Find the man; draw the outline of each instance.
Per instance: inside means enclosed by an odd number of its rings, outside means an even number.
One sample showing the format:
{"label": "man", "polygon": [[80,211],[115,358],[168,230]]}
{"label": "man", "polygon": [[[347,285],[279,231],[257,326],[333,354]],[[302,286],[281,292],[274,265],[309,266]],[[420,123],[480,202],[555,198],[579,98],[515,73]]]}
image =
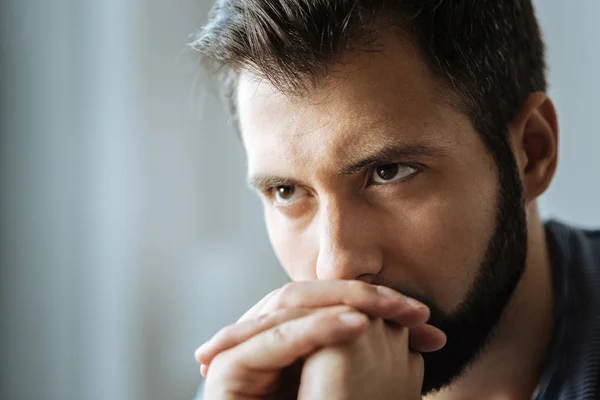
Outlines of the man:
{"label": "man", "polygon": [[486,2],[462,0],[218,0],[209,21],[194,44],[223,88],[247,152],[249,181],[263,199],[266,224],[274,251],[293,282],[266,296],[237,322],[217,334],[195,352],[205,380],[204,399],[419,399],[591,399],[599,397],[600,351],[600,233],[578,230],[556,222],[542,223],[535,200],[549,187],[557,165],[558,123],[553,103],[547,96],[543,44],[530,0]]}

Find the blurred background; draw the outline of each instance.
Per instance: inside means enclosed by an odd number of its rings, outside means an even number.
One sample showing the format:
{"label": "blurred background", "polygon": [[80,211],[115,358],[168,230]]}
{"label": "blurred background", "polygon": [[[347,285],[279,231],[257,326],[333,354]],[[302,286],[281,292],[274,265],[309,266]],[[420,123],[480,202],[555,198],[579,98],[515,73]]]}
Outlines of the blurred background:
{"label": "blurred background", "polygon": [[[190,400],[200,380],[192,351],[224,324],[230,323],[267,292],[285,281],[269,246],[258,200],[245,186],[245,156],[220,103],[206,90],[193,55],[186,47],[190,35],[205,22],[210,0],[114,0],[92,1],[58,0],[1,0],[0,17],[0,400]],[[558,107],[561,127],[561,162],[555,181],[541,202],[544,215],[587,226],[600,226],[600,139],[596,118],[600,110],[600,24],[600,1],[537,0],[538,11],[547,44],[551,93]]]}

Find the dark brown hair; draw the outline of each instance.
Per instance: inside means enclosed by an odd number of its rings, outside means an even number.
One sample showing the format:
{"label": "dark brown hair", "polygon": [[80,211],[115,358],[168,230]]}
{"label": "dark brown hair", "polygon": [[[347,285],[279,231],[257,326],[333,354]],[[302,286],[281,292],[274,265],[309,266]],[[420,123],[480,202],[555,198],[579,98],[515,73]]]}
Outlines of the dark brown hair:
{"label": "dark brown hair", "polygon": [[344,53],[358,48],[368,50],[374,31],[383,27],[395,27],[413,41],[430,69],[459,100],[459,107],[467,113],[502,168],[502,152],[506,152],[506,126],[532,92],[546,90],[544,48],[531,0],[255,0],[217,0],[212,9],[208,22],[193,41],[192,47],[199,51],[207,70],[216,77],[231,111],[235,116],[235,91],[239,73],[246,69],[268,80],[279,89],[298,94],[314,85],[327,74],[329,66],[341,58]]}

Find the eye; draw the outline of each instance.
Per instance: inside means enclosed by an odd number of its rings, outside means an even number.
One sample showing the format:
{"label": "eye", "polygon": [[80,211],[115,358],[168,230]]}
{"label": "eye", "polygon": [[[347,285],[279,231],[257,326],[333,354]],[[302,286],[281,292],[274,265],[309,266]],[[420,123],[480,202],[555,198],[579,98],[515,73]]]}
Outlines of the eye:
{"label": "eye", "polygon": [[372,182],[379,184],[384,184],[393,182],[401,180],[410,176],[418,172],[418,169],[409,165],[404,164],[400,163],[390,163],[392,164],[387,164],[376,166],[373,171],[372,176]]}
{"label": "eye", "polygon": [[284,186],[278,186],[273,188],[274,198],[274,202],[278,205],[287,206],[299,200],[307,194],[306,190],[300,187],[296,186]]}

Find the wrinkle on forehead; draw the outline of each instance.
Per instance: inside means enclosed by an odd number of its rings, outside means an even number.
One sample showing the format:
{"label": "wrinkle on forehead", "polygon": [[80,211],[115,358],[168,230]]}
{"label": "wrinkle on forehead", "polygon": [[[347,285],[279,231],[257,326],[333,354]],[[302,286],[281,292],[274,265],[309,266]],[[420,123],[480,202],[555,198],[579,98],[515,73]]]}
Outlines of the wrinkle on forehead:
{"label": "wrinkle on forehead", "polygon": [[365,150],[372,151],[386,143],[402,141],[411,142],[426,140],[447,146],[452,145],[456,146],[459,139],[456,130],[441,116],[440,109],[450,108],[447,103],[440,99],[440,91],[436,80],[424,64],[411,51],[404,51],[408,45],[404,44],[396,37],[386,38],[381,51],[370,53],[358,52],[349,54],[318,87],[302,96],[296,96],[279,91],[265,79],[261,79],[247,73],[240,76],[238,91],[238,109],[242,136],[248,153],[250,168],[256,163],[264,164],[268,161],[272,164],[294,161],[296,168],[306,168],[308,164],[318,162],[324,166],[351,157]]}
{"label": "wrinkle on forehead", "polygon": [[371,153],[384,146],[396,145],[402,142],[409,144],[428,142],[443,147],[452,146],[456,141],[456,129],[424,107],[416,107],[393,114],[393,110],[382,107],[381,101],[386,102],[388,98],[382,98],[374,102],[365,101],[365,98],[347,97],[343,93],[337,94],[329,93],[326,99],[318,98],[319,102],[313,101],[316,95],[304,102],[278,94],[274,96],[270,95],[271,87],[266,90],[254,90],[253,98],[248,100],[242,120],[248,128],[244,137],[251,158],[260,152],[260,158],[278,153],[285,154],[287,159],[295,159],[299,162],[309,162],[316,159],[337,161],[355,158],[362,153]]}

